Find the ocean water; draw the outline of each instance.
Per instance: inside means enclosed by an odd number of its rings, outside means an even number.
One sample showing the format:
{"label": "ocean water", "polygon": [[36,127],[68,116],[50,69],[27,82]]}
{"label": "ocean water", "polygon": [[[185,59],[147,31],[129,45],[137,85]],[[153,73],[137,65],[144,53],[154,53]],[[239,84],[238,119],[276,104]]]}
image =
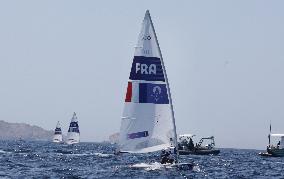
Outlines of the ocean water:
{"label": "ocean water", "polygon": [[159,153],[143,154],[131,154],[113,155],[113,151],[115,150],[115,146],[107,143],[82,143],[75,145],[56,144],[49,142],[10,141],[0,141],[0,178],[284,178],[284,158],[264,157],[258,156],[259,151],[255,150],[235,149],[221,149],[221,153],[217,156],[198,156],[190,155],[181,157],[181,162],[193,162],[196,166],[191,170],[177,170],[176,168],[166,167],[159,164]]}

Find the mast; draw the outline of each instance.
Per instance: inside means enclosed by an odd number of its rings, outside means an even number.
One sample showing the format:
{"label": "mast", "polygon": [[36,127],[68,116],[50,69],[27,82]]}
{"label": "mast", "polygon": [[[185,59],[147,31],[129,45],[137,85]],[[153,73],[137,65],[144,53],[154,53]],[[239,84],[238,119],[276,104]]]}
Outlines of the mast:
{"label": "mast", "polygon": [[270,148],[271,140],[271,120],[270,122],[270,131],[268,136],[269,142],[269,146]]}
{"label": "mast", "polygon": [[174,114],[172,101],[170,89],[168,80],[166,70],[165,68],[163,59],[160,47],[155,30],[150,14],[149,10],[147,10],[146,13],[149,17],[151,26],[152,26],[156,42],[157,42],[158,50],[159,53],[161,58],[161,63],[164,73],[166,83],[166,87],[169,94],[169,100],[171,111],[172,120],[174,129],[174,146],[177,153],[176,156],[176,162],[178,162],[179,155],[177,139],[176,127],[175,123],[175,119]]}
{"label": "mast", "polygon": [[58,120],[56,127],[61,128],[60,123]]}

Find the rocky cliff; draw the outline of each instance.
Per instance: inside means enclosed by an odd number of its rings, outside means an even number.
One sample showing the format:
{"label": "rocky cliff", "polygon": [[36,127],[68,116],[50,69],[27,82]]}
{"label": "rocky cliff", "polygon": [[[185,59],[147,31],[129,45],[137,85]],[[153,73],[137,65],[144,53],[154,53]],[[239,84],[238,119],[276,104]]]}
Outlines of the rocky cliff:
{"label": "rocky cliff", "polygon": [[28,140],[51,140],[53,136],[54,131],[49,131],[37,126],[32,126],[28,124],[22,123],[9,123],[2,120],[0,120],[0,140],[15,140],[19,139]]}

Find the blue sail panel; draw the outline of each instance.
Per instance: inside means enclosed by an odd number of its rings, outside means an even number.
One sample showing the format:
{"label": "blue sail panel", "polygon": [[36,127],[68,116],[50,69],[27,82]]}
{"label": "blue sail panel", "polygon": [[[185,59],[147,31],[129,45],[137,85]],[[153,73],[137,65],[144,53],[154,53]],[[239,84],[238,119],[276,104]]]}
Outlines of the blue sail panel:
{"label": "blue sail panel", "polygon": [[[166,84],[160,84],[144,83],[132,82],[128,82],[127,92],[125,100],[125,102],[142,103],[164,104],[169,104],[169,99]],[[136,93],[139,95],[132,95]]]}
{"label": "blue sail panel", "polygon": [[155,81],[165,81],[165,79],[162,67],[160,58],[154,57],[134,56],[133,62],[132,64],[131,71],[129,79],[132,80],[136,80]]}
{"label": "blue sail panel", "polygon": [[79,129],[78,122],[71,122],[69,127],[68,132],[73,132],[80,133]]}

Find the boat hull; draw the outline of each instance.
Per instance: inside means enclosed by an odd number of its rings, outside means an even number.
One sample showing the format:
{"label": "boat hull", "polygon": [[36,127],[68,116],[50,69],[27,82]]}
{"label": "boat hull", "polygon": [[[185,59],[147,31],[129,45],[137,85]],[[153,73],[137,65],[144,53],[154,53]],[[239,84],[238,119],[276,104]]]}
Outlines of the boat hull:
{"label": "boat hull", "polygon": [[80,134],[76,132],[68,132],[67,137],[66,143],[69,144],[75,144],[80,142]]}
{"label": "boat hull", "polygon": [[279,149],[275,148],[273,149],[267,149],[267,153],[273,155],[271,156],[280,157],[284,157],[284,149]]}
{"label": "boat hull", "polygon": [[53,143],[60,143],[63,142],[57,139],[53,139]]}
{"label": "boat hull", "polygon": [[272,154],[267,153],[269,152],[260,152],[259,154],[260,156],[269,157],[273,157]]}
{"label": "boat hull", "polygon": [[218,155],[220,152],[221,151],[217,149],[207,150],[204,149],[200,150],[193,150],[195,151],[187,150],[179,150],[179,154],[182,155]]}
{"label": "boat hull", "polygon": [[178,168],[178,170],[193,170],[194,166],[194,164],[192,163],[176,163],[178,164],[173,164],[173,168],[174,167]]}
{"label": "boat hull", "polygon": [[78,140],[74,140],[70,139],[65,142],[69,145],[80,143],[79,142]]}
{"label": "boat hull", "polygon": [[55,143],[59,143],[62,142],[62,135],[56,134],[55,134],[53,138],[53,142]]}

